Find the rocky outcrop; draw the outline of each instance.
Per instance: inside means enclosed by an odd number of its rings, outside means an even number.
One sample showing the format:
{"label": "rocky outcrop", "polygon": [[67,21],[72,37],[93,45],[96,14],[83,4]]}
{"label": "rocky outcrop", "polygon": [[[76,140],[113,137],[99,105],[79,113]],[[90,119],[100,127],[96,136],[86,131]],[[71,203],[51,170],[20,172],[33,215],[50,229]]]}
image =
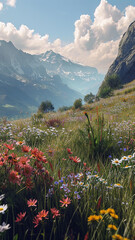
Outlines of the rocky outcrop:
{"label": "rocky outcrop", "polygon": [[131,23],[127,30],[124,34],[120,42],[118,52],[118,56],[110,67],[105,78],[114,74],[118,75],[120,77],[121,81],[122,84],[130,82],[135,79],[135,21],[132,23]]}

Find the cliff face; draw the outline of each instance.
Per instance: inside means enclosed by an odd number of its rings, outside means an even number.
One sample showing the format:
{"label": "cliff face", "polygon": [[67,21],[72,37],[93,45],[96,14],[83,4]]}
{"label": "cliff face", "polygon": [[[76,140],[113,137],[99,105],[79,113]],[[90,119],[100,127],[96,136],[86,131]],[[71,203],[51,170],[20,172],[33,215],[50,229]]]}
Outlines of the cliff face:
{"label": "cliff face", "polygon": [[119,45],[118,56],[110,67],[106,75],[106,76],[110,76],[114,74],[116,74],[120,77],[122,85],[123,83],[127,83],[135,79],[135,21],[132,23],[131,23],[128,29],[124,34],[121,40]]}

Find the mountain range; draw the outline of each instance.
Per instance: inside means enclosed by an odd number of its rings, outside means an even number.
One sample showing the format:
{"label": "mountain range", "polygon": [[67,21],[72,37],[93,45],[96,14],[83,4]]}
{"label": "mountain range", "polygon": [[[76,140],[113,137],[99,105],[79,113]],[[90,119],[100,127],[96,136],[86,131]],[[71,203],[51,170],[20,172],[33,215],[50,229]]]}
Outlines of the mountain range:
{"label": "mountain range", "polygon": [[76,91],[80,92],[82,94],[87,94],[91,92],[94,94],[96,94],[101,83],[103,81],[104,75],[98,73],[97,69],[93,67],[85,66],[75,63],[64,57],[59,54],[56,53],[51,50],[52,51],[47,51],[46,53],[39,55],[40,60],[44,62],[47,73],[52,76],[57,73],[61,78],[63,83],[67,84],[68,86]]}
{"label": "mountain range", "polygon": [[96,69],[88,67],[73,63],[69,60],[51,51],[38,55],[33,55],[29,54],[17,49],[11,42],[7,42],[3,40],[0,40],[0,117],[6,116],[12,118],[25,117],[33,112],[36,112],[38,107],[42,101],[46,101],[47,100],[51,101],[55,108],[56,109],[63,106],[68,106],[73,105],[73,102],[78,98],[83,98],[82,92],[89,93],[93,88],[98,90],[98,87],[103,78],[97,71]]}

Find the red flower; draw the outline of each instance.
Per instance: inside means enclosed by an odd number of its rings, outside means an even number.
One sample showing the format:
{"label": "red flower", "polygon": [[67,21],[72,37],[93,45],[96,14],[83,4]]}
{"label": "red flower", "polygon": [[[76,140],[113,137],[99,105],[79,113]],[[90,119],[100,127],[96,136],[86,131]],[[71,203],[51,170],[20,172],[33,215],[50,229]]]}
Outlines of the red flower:
{"label": "red flower", "polygon": [[72,149],[68,148],[67,149],[68,154],[72,154],[71,150]]}
{"label": "red flower", "polygon": [[9,180],[10,182],[20,184],[20,176],[19,176],[17,171],[11,170],[9,174]]}
{"label": "red flower", "polygon": [[13,144],[10,145],[5,143],[4,145],[10,150],[14,150]]}
{"label": "red flower", "polygon": [[65,206],[66,208],[71,202],[70,198],[67,197],[65,200],[63,197],[63,202],[61,199],[60,202],[62,203],[61,207]]}
{"label": "red flower", "polygon": [[24,167],[24,174],[26,177],[30,177],[33,171],[33,168],[28,164],[27,163]]}
{"label": "red flower", "polygon": [[60,211],[55,208],[51,208],[51,211],[53,215],[53,219],[54,218],[61,215],[59,213],[59,212]]}
{"label": "red flower", "polygon": [[30,199],[28,200],[27,201],[28,207],[29,207],[33,206],[31,207],[35,206],[36,208],[37,204],[36,206],[37,200],[33,199],[34,200]]}
{"label": "red flower", "polygon": [[22,150],[23,152],[27,152],[31,151],[31,148],[29,146],[25,145],[22,146]]}
{"label": "red flower", "polygon": [[20,157],[19,165],[22,167],[24,167],[24,165],[26,165],[30,160],[29,161],[28,157],[21,156],[23,157]]}
{"label": "red flower", "polygon": [[34,228],[37,227],[40,221],[38,217],[36,215],[33,220],[34,225],[35,224]]}
{"label": "red flower", "polygon": [[42,211],[38,213],[37,218],[38,216],[39,220],[42,220],[42,218],[49,219],[47,218],[48,212],[49,211],[43,210]]}
{"label": "red flower", "polygon": [[22,213],[20,212],[17,216],[17,217],[15,221],[15,222],[19,222],[25,217],[26,213],[27,212]]}
{"label": "red flower", "polygon": [[76,163],[80,163],[81,162],[80,157],[79,159],[76,155],[72,160]]}

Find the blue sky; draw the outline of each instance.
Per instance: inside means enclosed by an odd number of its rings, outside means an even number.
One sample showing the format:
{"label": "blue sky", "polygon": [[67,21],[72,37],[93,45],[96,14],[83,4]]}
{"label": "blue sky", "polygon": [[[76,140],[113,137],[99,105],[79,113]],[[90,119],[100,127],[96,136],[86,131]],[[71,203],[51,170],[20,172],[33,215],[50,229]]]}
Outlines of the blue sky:
{"label": "blue sky", "polygon": [[32,54],[37,54],[52,49],[76,62],[96,67],[101,72],[106,72],[109,65],[117,55],[118,44],[122,35],[127,29],[130,23],[135,20],[135,1],[133,0],[89,0],[0,0],[0,39],[3,39],[7,41],[12,41],[16,47]]}

